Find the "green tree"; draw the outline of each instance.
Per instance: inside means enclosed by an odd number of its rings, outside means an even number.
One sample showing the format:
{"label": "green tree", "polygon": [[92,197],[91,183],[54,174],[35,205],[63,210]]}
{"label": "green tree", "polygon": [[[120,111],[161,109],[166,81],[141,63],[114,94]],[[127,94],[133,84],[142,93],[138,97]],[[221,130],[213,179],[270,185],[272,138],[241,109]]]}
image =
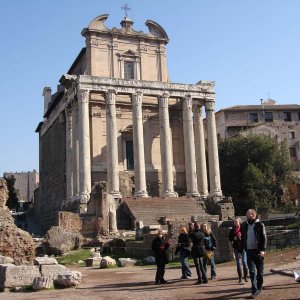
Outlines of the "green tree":
{"label": "green tree", "polygon": [[14,176],[10,176],[8,177],[4,177],[7,183],[7,187],[9,192],[8,195],[8,199],[6,204],[10,209],[14,209],[17,207],[18,201],[19,192],[16,188],[15,190],[15,184],[16,178],[15,180]]}
{"label": "green tree", "polygon": [[225,195],[232,196],[235,208],[238,214],[244,214],[248,208],[275,208],[280,205],[284,187],[292,181],[292,176],[291,174],[292,168],[286,143],[278,144],[275,139],[267,135],[250,135],[245,136],[240,136],[220,141],[219,146],[220,168],[221,176],[222,190]]}

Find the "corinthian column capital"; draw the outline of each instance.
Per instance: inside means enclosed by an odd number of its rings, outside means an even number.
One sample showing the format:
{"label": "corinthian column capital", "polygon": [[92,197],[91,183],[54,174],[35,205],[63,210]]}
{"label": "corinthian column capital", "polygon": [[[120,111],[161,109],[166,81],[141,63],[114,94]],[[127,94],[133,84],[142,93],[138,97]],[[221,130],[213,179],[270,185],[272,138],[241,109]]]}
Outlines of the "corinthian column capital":
{"label": "corinthian column capital", "polygon": [[166,91],[163,95],[159,96],[159,107],[163,108],[167,108],[168,106],[168,102],[170,94],[167,92]]}
{"label": "corinthian column capital", "polygon": [[116,94],[117,94],[116,90],[112,89],[110,90],[108,90],[105,95],[106,95],[105,99],[106,105],[115,105],[116,103]]}
{"label": "corinthian column capital", "polygon": [[185,96],[184,99],[184,107],[189,110],[192,110],[193,102],[193,98],[192,100],[191,94],[190,96],[189,94]]}
{"label": "corinthian column capital", "polygon": [[208,111],[214,111],[215,109],[215,101],[213,100],[208,100],[210,101],[206,101],[205,104],[205,110]]}
{"label": "corinthian column capital", "polygon": [[135,107],[141,106],[142,104],[142,96],[143,96],[142,92],[138,90],[135,94],[132,94],[132,105]]}
{"label": "corinthian column capital", "polygon": [[89,98],[90,92],[89,90],[85,90],[79,89],[78,92],[78,101],[84,103],[85,103],[89,102]]}

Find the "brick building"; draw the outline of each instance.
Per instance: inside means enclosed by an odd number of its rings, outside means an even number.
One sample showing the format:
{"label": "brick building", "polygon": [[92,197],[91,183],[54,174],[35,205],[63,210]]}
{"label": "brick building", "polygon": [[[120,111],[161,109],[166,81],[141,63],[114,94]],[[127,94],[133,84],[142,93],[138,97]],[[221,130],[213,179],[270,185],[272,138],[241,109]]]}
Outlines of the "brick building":
{"label": "brick building", "polygon": [[300,171],[300,105],[296,104],[282,105],[278,105],[273,99],[268,99],[260,105],[245,105],[229,107],[216,112],[216,127],[218,139],[225,139],[238,134],[246,130],[256,133],[267,133],[276,138],[278,142],[287,141],[289,148],[291,160],[294,164],[296,170]]}
{"label": "brick building", "polygon": [[15,189],[19,191],[19,201],[26,202],[33,202],[34,196],[34,191],[39,185],[39,173],[35,170],[31,171],[25,172],[6,172],[2,175],[6,178],[12,177],[12,175],[15,179]]}

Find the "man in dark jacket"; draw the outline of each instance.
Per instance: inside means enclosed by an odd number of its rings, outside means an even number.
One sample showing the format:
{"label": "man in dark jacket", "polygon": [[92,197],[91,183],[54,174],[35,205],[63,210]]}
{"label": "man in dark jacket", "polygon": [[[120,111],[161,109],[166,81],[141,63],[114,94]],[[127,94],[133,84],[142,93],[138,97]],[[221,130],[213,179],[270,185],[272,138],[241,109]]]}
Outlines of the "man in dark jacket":
{"label": "man in dark jacket", "polygon": [[242,243],[243,247],[246,251],[247,255],[247,262],[249,270],[252,285],[251,288],[252,291],[251,298],[254,298],[260,294],[262,289],[263,282],[264,260],[267,242],[266,232],[264,224],[260,222],[257,218],[257,212],[253,209],[249,209],[246,214],[247,220],[242,225]]}
{"label": "man in dark jacket", "polygon": [[155,261],[157,266],[157,269],[155,279],[155,284],[160,284],[167,283],[167,282],[164,278],[165,270],[165,266],[168,262],[167,252],[166,252],[169,247],[170,243],[169,241],[166,241],[161,230],[159,230],[157,235],[152,242],[152,246],[153,256],[155,257]]}

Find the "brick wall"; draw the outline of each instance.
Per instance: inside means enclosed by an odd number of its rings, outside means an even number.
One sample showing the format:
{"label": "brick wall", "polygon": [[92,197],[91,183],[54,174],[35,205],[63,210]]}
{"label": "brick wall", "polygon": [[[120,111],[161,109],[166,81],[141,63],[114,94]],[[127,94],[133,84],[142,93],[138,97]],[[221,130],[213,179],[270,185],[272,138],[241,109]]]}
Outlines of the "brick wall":
{"label": "brick wall", "polygon": [[57,214],[65,197],[65,124],[62,120],[62,118],[58,118],[44,135],[41,137],[40,142],[41,152],[42,156],[40,162],[40,196],[35,204],[39,208],[36,211],[36,217],[40,220],[44,230],[48,229],[57,222]]}
{"label": "brick wall", "polygon": [[57,226],[72,232],[80,232],[80,231],[82,227],[82,221],[79,215],[80,214],[70,212],[62,211],[61,210],[58,214],[58,219]]}

